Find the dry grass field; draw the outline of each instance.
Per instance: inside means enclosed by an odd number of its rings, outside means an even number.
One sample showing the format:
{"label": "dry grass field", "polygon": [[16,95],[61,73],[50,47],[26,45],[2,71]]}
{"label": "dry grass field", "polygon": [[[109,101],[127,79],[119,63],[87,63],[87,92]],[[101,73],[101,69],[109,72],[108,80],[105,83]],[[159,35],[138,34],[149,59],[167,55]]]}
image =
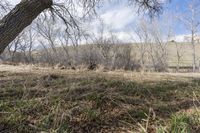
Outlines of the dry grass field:
{"label": "dry grass field", "polygon": [[153,73],[138,73],[127,71],[115,71],[105,72],[98,70],[94,71],[78,70],[58,70],[56,69],[22,65],[20,66],[0,65],[0,133],[31,132],[37,132],[66,133],[70,132],[75,133],[93,133],[97,132],[108,133],[110,132],[121,133],[200,133],[200,114],[199,110],[200,102],[200,74],[191,74]]}

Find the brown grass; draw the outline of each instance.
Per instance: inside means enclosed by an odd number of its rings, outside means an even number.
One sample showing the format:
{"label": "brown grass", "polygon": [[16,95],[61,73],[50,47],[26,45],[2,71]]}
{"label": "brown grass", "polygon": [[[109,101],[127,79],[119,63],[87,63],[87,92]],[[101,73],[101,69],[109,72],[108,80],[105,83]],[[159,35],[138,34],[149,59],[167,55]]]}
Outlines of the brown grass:
{"label": "brown grass", "polygon": [[[49,68],[45,68],[33,66],[27,66],[23,65],[19,66],[0,65],[0,132],[76,132],[150,132],[154,133],[159,131],[161,126],[170,132],[175,126],[170,127],[171,123],[172,116],[181,112],[191,112],[191,110],[197,109],[200,104],[198,102],[200,94],[200,74],[196,74],[192,75],[186,74],[156,73],[139,73],[127,71],[110,71],[112,72],[73,70],[60,70]],[[192,131],[199,131],[200,127],[196,126],[192,127]],[[193,99],[195,93],[195,101]]]}

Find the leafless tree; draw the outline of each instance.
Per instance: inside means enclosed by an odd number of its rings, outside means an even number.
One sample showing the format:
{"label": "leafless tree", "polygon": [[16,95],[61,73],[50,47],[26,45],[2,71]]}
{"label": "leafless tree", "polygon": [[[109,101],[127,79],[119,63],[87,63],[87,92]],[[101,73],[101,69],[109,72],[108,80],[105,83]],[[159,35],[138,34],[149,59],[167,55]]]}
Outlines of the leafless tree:
{"label": "leafless tree", "polygon": [[[142,20],[140,20],[137,25],[136,27],[137,28],[133,30],[135,31],[134,33],[137,37],[140,40],[135,40],[136,43],[135,43],[139,51],[139,55],[140,55],[139,57],[141,69],[144,70],[145,70],[147,59],[146,60],[147,56],[148,48],[148,43],[152,42],[151,41],[150,39],[149,30],[147,25],[147,21],[144,19]],[[133,40],[135,37],[136,36],[132,36]]]}
{"label": "leafless tree", "polygon": [[[9,44],[11,42],[28,26],[30,25],[35,18],[45,10],[49,10],[53,16],[58,16],[65,24],[67,28],[66,29],[67,32],[71,30],[79,30],[79,26],[78,21],[75,16],[77,15],[77,7],[81,7],[83,10],[83,17],[85,17],[87,13],[88,14],[95,11],[95,8],[98,3],[102,1],[98,0],[79,0],[81,1],[73,0],[67,0],[62,2],[64,3],[57,3],[60,1],[54,0],[23,0],[18,4],[6,15],[0,20],[0,52],[1,54],[4,50]],[[161,3],[157,0],[129,0],[129,2],[139,6],[140,11],[144,11],[143,9],[147,10],[148,11],[152,14],[152,13],[159,12],[161,9]]]}
{"label": "leafless tree", "polygon": [[61,48],[63,49],[59,49],[60,51],[60,55],[62,53],[61,59],[62,57],[63,59],[62,60],[64,64],[71,65],[72,65],[72,58],[70,54],[70,50],[71,46],[69,44],[70,40],[68,36],[65,34],[60,33],[60,35],[58,35],[59,43],[61,44]]}
{"label": "leafless tree", "polygon": [[[138,43],[140,56],[140,61],[141,67],[144,63],[146,57],[146,62],[148,65],[146,66],[150,67],[153,66],[154,70],[157,71],[162,71],[166,69],[167,65],[167,41],[164,40],[164,35],[161,29],[162,29],[160,24],[155,20],[150,22],[148,21],[144,22],[142,26],[139,27],[140,30],[136,32],[137,36],[139,36],[139,40],[143,40]],[[149,23],[147,24],[150,25],[147,29],[147,27],[145,23]]]}
{"label": "leafless tree", "polygon": [[54,65],[54,61],[51,53],[49,50],[50,49],[46,46],[45,42],[41,41],[39,42],[42,47],[43,50],[40,52],[39,53],[39,58],[38,56],[37,62],[42,63],[48,63],[48,64],[53,66]]}
{"label": "leafless tree", "polygon": [[10,43],[8,47],[7,47],[9,55],[10,55],[11,60],[9,60],[13,62],[16,60],[14,60],[16,52],[19,50],[20,44],[22,41],[22,39],[23,33],[21,34],[16,38],[15,39],[11,44]]}
{"label": "leafless tree", "polygon": [[190,40],[192,48],[192,55],[193,65],[192,63],[193,68],[193,72],[195,72],[197,63],[196,62],[196,45],[195,38],[197,35],[197,33],[199,29],[200,23],[199,19],[198,19],[200,15],[199,10],[200,12],[199,8],[200,10],[200,4],[198,0],[191,0],[188,5],[188,8],[186,12],[183,16],[179,17],[178,18],[183,22],[186,27],[188,31],[190,31],[191,35],[190,38],[189,36]]}
{"label": "leafless tree", "polygon": [[48,48],[49,54],[51,54],[52,60],[52,62],[56,63],[60,63],[58,61],[59,57],[58,48],[57,49],[58,45],[57,41],[58,37],[58,34],[60,31],[55,22],[53,22],[50,18],[46,18],[47,20],[48,21],[43,21],[42,18],[39,18],[37,21],[37,32],[38,32],[40,36],[39,35],[40,39],[41,37],[40,42],[42,41],[42,44],[46,44],[46,47],[44,48]]}
{"label": "leafless tree", "polygon": [[21,51],[23,54],[25,64],[26,63],[34,63],[34,57],[33,52],[36,50],[34,45],[36,36],[36,32],[33,27],[32,28],[31,26],[27,28],[24,32],[24,33],[21,38],[22,40],[20,44],[19,45],[19,52]]}
{"label": "leafless tree", "polygon": [[156,61],[156,69],[159,71],[165,71],[168,65],[167,62],[167,56],[168,58],[167,53],[168,55],[167,48],[167,43],[168,45],[167,41],[166,41],[162,38],[164,38],[163,36],[165,35],[162,35],[162,31],[159,31],[159,28],[156,29],[156,27],[159,27],[157,23],[154,23],[154,27],[153,25],[154,30],[152,30],[153,43],[154,41],[156,45],[155,51]]}
{"label": "leafless tree", "polygon": [[176,49],[177,65],[176,64],[177,70],[177,72],[179,72],[180,66],[180,64],[182,60],[184,54],[183,45],[179,44],[178,43],[174,41],[173,43],[175,43]]}

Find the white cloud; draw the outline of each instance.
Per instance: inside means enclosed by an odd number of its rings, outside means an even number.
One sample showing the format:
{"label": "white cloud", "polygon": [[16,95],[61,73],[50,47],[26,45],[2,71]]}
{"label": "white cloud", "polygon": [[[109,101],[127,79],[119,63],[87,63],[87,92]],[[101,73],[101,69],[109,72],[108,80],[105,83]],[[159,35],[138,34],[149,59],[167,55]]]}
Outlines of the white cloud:
{"label": "white cloud", "polygon": [[[101,19],[102,19],[106,26],[105,28],[104,35],[107,37],[109,37],[110,33],[110,31],[113,31],[113,34],[120,40],[124,42],[133,42],[133,40],[138,41],[138,40],[135,34],[132,32],[127,31],[127,26],[128,26],[135,23],[133,22],[139,18],[137,12],[133,10],[133,8],[132,6],[128,6],[125,4],[124,4],[125,2],[114,4],[111,2],[112,3],[107,3],[104,5],[103,6],[105,7],[100,8],[100,13],[99,15]],[[101,24],[98,20],[94,20],[93,22],[89,24],[85,23],[83,27],[88,28],[88,32],[90,33],[94,33],[94,35],[98,37],[100,24]],[[22,0],[8,0],[14,5],[20,2]],[[83,10],[78,8],[77,11],[79,12],[78,14]],[[166,0],[161,0],[159,1],[163,2]],[[178,40],[182,40],[181,39],[177,37]]]}
{"label": "white cloud", "polygon": [[13,5],[15,5],[21,1],[22,0],[8,0],[8,2],[9,2]]}
{"label": "white cloud", "polygon": [[139,38],[138,40],[137,34],[136,36],[134,32],[128,32],[120,31],[122,32],[117,32],[113,34],[121,41],[125,43],[135,42],[139,42]]}
{"label": "white cloud", "polygon": [[182,35],[177,35],[174,37],[170,39],[173,40],[177,42],[183,42],[188,41],[184,38],[189,36],[189,34],[188,34],[180,34]]}
{"label": "white cloud", "polygon": [[[104,31],[104,35],[105,37],[109,37],[111,31],[113,35],[114,35],[120,40],[124,42],[131,42],[134,40],[131,38],[131,34],[133,37],[133,33],[131,33],[126,29],[132,24],[134,24],[134,21],[138,19],[138,14],[132,8],[132,7],[124,5],[123,3],[112,4],[108,3],[107,5],[103,5],[106,7],[103,7],[100,11],[99,18],[103,21]],[[89,33],[93,33],[97,38],[100,34],[99,30],[102,28],[102,23],[97,19],[95,20],[93,20],[90,24],[86,24],[85,27],[89,28],[88,31]],[[136,40],[135,37],[134,39]],[[111,5],[113,6],[110,6]]]}
{"label": "white cloud", "polygon": [[107,11],[100,16],[106,25],[112,26],[111,27],[111,28],[117,30],[122,29],[124,28],[132,22],[133,22],[136,17],[136,13],[134,13],[134,11],[129,7],[124,7],[124,6],[120,8],[114,8],[113,10],[113,8]]}

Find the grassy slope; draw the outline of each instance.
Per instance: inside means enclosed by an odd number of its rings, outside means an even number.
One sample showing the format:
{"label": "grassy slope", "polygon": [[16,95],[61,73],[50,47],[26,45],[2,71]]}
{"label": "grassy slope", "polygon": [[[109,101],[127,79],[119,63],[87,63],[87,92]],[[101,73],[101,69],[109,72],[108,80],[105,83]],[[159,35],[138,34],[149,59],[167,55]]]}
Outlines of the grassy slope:
{"label": "grassy slope", "polygon": [[[192,45],[191,47],[190,43],[178,43],[177,46],[178,44],[179,51],[182,57],[181,58],[180,66],[192,66],[192,58],[193,60],[192,53]],[[169,44],[168,43],[167,48],[168,60],[167,61],[169,66],[171,66],[175,67],[177,64],[177,49],[175,44],[173,43]],[[137,45],[133,44],[132,48],[132,52],[131,54],[134,59],[138,59],[140,58],[140,54],[138,48],[138,43]],[[200,62],[200,44],[196,45],[196,52],[197,66],[198,66]],[[85,45],[81,45],[78,47],[80,52],[83,50],[84,52],[86,48],[87,50],[89,46]],[[74,54],[74,50],[72,46],[69,46],[69,54],[72,55]],[[33,55],[37,56],[38,53],[42,52],[42,50],[38,50],[37,52],[33,53]],[[56,50],[60,51],[63,51],[63,48],[59,48]]]}
{"label": "grassy slope", "polygon": [[[186,74],[171,74],[147,73],[119,72],[100,72],[96,71],[92,72],[87,71],[55,70],[48,68],[40,68],[28,66],[12,66],[0,65],[0,132],[38,132],[42,131],[51,132],[111,132],[158,132],[162,133],[164,129],[171,132],[200,132],[200,116],[198,110],[193,113],[194,107],[199,105],[198,101],[200,94],[200,75],[196,73],[195,78]],[[197,97],[194,103],[193,99],[194,97],[193,91]]]}
{"label": "grassy slope", "polygon": [[[177,45],[179,50],[179,54],[180,53],[182,57],[181,58],[180,66],[192,66],[192,62],[193,58],[192,54],[193,50],[192,52],[192,46],[188,43],[178,43]],[[167,61],[169,66],[176,66],[177,64],[177,49],[175,44],[168,44],[166,48],[167,48],[168,59]],[[200,55],[200,45],[196,45],[196,52],[197,66],[199,65]],[[133,45],[132,52],[134,57],[136,53],[136,56],[139,56],[138,53],[139,55],[138,51],[139,51],[136,46]]]}
{"label": "grassy slope", "polygon": [[[191,45],[186,43],[184,44],[179,43],[178,46],[179,49],[180,47],[180,51],[182,55],[181,64],[183,66],[191,66],[193,57],[192,56],[192,47]],[[168,48],[167,46],[169,58],[168,59],[170,65],[172,66],[176,66],[177,56],[176,49],[176,45],[172,44],[169,44]],[[199,65],[200,55],[200,45],[196,45],[196,53],[197,65]]]}

